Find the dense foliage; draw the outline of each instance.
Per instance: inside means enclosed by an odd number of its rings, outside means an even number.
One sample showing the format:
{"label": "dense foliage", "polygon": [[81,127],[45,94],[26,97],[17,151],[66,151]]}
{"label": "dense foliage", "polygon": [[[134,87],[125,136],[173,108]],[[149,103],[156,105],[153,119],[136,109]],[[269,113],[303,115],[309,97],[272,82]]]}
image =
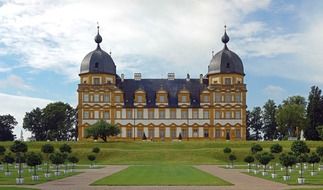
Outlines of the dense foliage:
{"label": "dense foliage", "polygon": [[99,120],[94,124],[87,128],[86,129],[86,136],[87,138],[92,137],[95,139],[101,138],[104,142],[107,142],[107,140],[109,137],[118,135],[120,132],[119,126],[108,123],[107,122],[103,120]]}
{"label": "dense foliage", "polygon": [[13,130],[16,125],[18,124],[16,120],[13,116],[9,115],[0,115],[0,141],[13,141],[15,137],[14,133],[13,135]]}
{"label": "dense foliage", "polygon": [[66,103],[61,102],[49,103],[45,108],[41,109],[40,108],[36,108],[31,111],[26,113],[23,122],[23,128],[31,132],[32,136],[35,140],[71,140],[76,138],[76,131],[75,127],[76,121],[76,111],[73,107]]}

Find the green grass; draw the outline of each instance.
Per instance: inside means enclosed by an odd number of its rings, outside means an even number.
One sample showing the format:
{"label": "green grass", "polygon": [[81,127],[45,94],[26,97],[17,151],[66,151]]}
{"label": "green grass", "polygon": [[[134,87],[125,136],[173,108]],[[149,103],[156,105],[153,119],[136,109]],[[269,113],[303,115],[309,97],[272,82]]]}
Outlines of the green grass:
{"label": "green grass", "polygon": [[[254,176],[269,180],[273,181],[290,185],[298,185],[297,178],[301,175],[297,172],[299,172],[299,168],[295,168],[295,166],[293,170],[291,173],[288,174],[291,176],[290,180],[286,181],[284,181],[282,176],[285,175],[285,168],[282,172],[277,166],[278,170],[277,168],[276,172],[278,175],[276,179],[272,179],[271,176],[272,171],[270,170],[268,170],[268,175],[266,176],[262,176],[261,172],[263,171],[262,169],[258,170],[260,171],[259,174],[249,173],[247,174]],[[305,181],[305,185],[323,185],[323,171],[317,171],[318,166],[315,166],[315,171],[319,172],[318,173],[317,175],[313,176],[310,175],[311,170],[312,172],[312,167],[309,167],[304,173]]]}
{"label": "green grass", "polygon": [[323,188],[297,188],[295,189],[288,189],[291,190],[323,190]]}
{"label": "green grass", "polygon": [[29,188],[17,187],[12,187],[0,186],[0,190],[38,190],[36,189]]}
{"label": "green grass", "polygon": [[229,185],[231,184],[221,179],[191,166],[179,165],[149,165],[144,166],[131,166],[126,169],[107,177],[100,179],[91,185],[108,185],[112,186],[116,185],[123,186],[123,185],[128,186],[132,185],[135,186],[139,185],[141,186],[154,185],[171,186],[188,185],[192,186],[197,185]]}
{"label": "green grass", "polygon": [[[24,185],[33,185],[47,182],[75,175],[81,173],[79,172],[72,172],[65,174],[62,173],[64,172],[60,170],[61,172],[61,176],[54,176],[54,171],[51,171],[51,177],[47,179],[44,177],[44,173],[45,169],[42,171],[37,171],[37,175],[39,176],[39,180],[37,181],[32,181],[31,177],[33,173],[28,172],[28,168],[25,168],[23,174],[22,172],[22,176],[24,179]],[[0,185],[16,185],[16,178],[18,177],[18,173],[16,168],[10,167],[10,172],[11,170],[12,174],[11,176],[5,176],[5,175],[4,171],[1,171],[0,174]]]}
{"label": "green grass", "polygon": [[[280,143],[286,151],[290,150],[291,141],[272,142],[268,141],[264,142],[244,141],[239,141],[233,142],[204,140],[206,141],[161,142],[123,141],[113,141],[108,143],[87,141],[75,142],[51,142],[57,150],[61,144],[66,143],[72,146],[74,154],[80,158],[80,164],[87,164],[91,163],[87,159],[87,155],[90,154],[93,147],[99,147],[101,150],[97,157],[97,164],[127,164],[131,165],[156,164],[182,164],[186,165],[197,164],[226,164],[226,155],[223,154],[223,147],[231,147],[233,152],[237,157],[237,164],[243,164],[244,157],[250,153],[250,148],[253,143],[258,143],[264,147],[264,151],[269,151],[270,146],[275,143]],[[40,151],[41,146],[47,142],[28,142],[29,150],[34,151]],[[314,149],[321,144],[321,142],[307,141],[307,143],[310,148]],[[8,148],[13,142],[2,142],[2,144]]]}

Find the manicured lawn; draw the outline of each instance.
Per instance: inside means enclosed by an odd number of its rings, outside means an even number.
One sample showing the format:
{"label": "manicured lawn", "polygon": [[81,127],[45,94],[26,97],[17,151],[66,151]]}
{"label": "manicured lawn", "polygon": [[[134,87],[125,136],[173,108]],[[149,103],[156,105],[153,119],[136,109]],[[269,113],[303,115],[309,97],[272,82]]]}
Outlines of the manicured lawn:
{"label": "manicured lawn", "polygon": [[297,188],[295,189],[289,189],[292,190],[323,190],[323,188]]}
{"label": "manicured lawn", "polygon": [[100,179],[91,185],[108,185],[112,186],[116,185],[121,186],[123,185],[128,186],[132,185],[135,186],[145,186],[149,185],[166,186],[171,186],[188,185],[192,186],[197,185],[229,185],[231,184],[221,179],[191,166],[181,165],[149,165],[144,166],[131,166],[124,170],[107,177]]}
{"label": "manicured lawn", "polygon": [[[47,179],[44,177],[44,173],[45,169],[42,171],[37,171],[37,175],[39,175],[39,180],[37,181],[32,181],[31,177],[32,175],[33,174],[28,171],[28,168],[25,168],[23,174],[22,172],[22,177],[24,177],[24,185],[33,185],[55,180],[60,179],[74,175],[81,173],[79,172],[75,172],[64,174],[62,170],[61,172],[61,176],[54,176],[54,171],[51,171],[51,177]],[[10,172],[11,170],[12,174],[11,176],[5,176],[4,171],[1,171],[0,174],[0,185],[16,185],[16,178],[18,175],[17,169],[10,167]]]}
{"label": "manicured lawn", "polygon": [[[291,141],[272,142],[270,141],[263,142],[247,141],[214,141],[210,140],[200,141],[193,141],[174,142],[169,141],[163,142],[123,141],[111,141],[107,143],[90,141],[72,142],[27,142],[29,150],[39,152],[42,145],[46,143],[54,144],[56,151],[60,145],[64,143],[71,145],[72,149],[72,153],[80,158],[80,164],[89,164],[89,162],[86,155],[90,154],[93,147],[99,147],[101,150],[97,157],[96,164],[118,164],[137,165],[170,164],[181,164],[185,165],[204,164],[226,164],[226,160],[227,156],[223,154],[223,147],[231,147],[233,152],[237,157],[236,164],[244,164],[243,160],[246,155],[250,154],[250,148],[252,144],[257,143],[264,147],[264,151],[269,151],[270,146],[275,143],[279,143],[284,147],[284,151],[290,151]],[[306,141],[307,145],[313,150],[318,146],[322,144],[322,142],[316,141]],[[8,148],[13,142],[2,142],[0,143]]]}
{"label": "manicured lawn", "polygon": [[0,187],[0,190],[38,190],[36,189],[27,188],[17,187],[8,187],[2,186],[4,187]]}
{"label": "manicured lawn", "polygon": [[[285,170],[281,171],[279,166],[278,170],[276,170],[276,172],[278,175],[279,176],[275,179],[272,179],[271,176],[272,171],[270,170],[268,170],[268,175],[266,176],[262,176],[261,171],[263,170],[258,170],[260,171],[259,174],[249,173],[247,174],[254,176],[269,180],[281,183],[283,183],[291,185],[298,185],[297,180],[300,174],[297,172],[299,172],[299,168],[295,168],[295,166],[293,170],[291,173],[288,174],[291,176],[290,180],[286,181],[284,181],[282,176],[285,175]],[[311,169],[313,168],[309,167],[304,173],[305,181],[305,185],[323,185],[323,171],[317,171],[317,165],[316,167],[315,165],[315,169],[317,172],[317,175],[313,176],[310,175]]]}

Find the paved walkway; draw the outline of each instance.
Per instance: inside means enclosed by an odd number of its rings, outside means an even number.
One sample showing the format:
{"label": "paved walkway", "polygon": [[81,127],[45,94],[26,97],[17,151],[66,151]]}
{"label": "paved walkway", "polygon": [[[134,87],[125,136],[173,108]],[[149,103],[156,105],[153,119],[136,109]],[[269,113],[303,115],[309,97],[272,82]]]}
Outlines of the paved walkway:
{"label": "paved walkway", "polygon": [[[32,187],[44,190],[111,190],[283,190],[295,188],[308,188],[312,186],[290,186],[251,176],[241,173],[242,170],[236,169],[226,169],[213,165],[201,165],[196,167],[204,171],[219,177],[235,185],[230,186],[132,186],[134,187],[126,186],[90,186],[90,184],[99,179],[117,172],[123,170],[129,166],[108,166],[101,169],[90,169],[84,170],[84,173],[59,180],[33,186],[23,186],[26,187]],[[317,187],[323,187],[321,186],[314,186]]]}

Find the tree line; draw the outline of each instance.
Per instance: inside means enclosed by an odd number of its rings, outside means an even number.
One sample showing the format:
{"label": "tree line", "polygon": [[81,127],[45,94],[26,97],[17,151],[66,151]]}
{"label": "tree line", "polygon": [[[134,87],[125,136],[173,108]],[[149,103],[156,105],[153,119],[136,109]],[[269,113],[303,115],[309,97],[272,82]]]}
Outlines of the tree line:
{"label": "tree line", "polygon": [[[59,102],[49,103],[46,107],[42,108],[38,107],[26,113],[23,119],[23,128],[26,130],[31,132],[31,139],[38,141],[52,140],[65,141],[73,140],[77,138],[77,133],[76,124],[77,120],[76,118],[77,114],[77,110],[67,103]],[[15,135],[13,133],[14,129],[18,124],[15,118],[11,115],[0,115],[0,141],[11,141],[15,139]]]}
{"label": "tree line", "polygon": [[302,129],[304,132],[304,137],[308,140],[323,140],[323,97],[321,89],[316,86],[312,86],[306,102],[305,97],[299,96],[295,96],[289,97],[283,101],[279,106],[274,101],[270,99],[261,107],[255,107],[251,110],[247,110],[247,140],[272,140],[276,139],[283,140],[292,137],[300,138]]}

